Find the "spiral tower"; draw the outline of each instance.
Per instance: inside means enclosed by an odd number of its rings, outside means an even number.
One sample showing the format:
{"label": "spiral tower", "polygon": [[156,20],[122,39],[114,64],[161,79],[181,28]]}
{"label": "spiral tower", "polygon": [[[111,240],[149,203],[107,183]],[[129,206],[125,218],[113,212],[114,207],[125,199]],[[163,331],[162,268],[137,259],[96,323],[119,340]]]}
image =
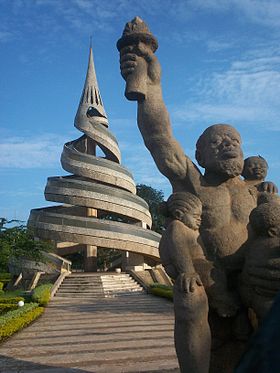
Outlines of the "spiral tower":
{"label": "spiral tower", "polygon": [[[141,198],[136,195],[136,187],[131,173],[120,164],[121,160],[120,150],[116,138],[108,129],[109,125],[97,81],[94,64],[92,48],[90,48],[88,68],[85,82],[74,123],[75,127],[84,134],[78,139],[65,143],[61,157],[62,168],[71,174],[67,176],[49,177],[45,190],[45,200],[61,203],[62,205],[31,210],[28,224],[39,238],[54,240],[57,244],[57,253],[62,256],[83,249],[86,257],[85,266],[86,271],[94,270],[94,264],[98,247],[122,250],[133,255],[137,254],[159,261],[158,247],[160,235],[150,230],[151,224],[151,217],[147,203]],[[123,218],[121,223],[103,218],[113,213]],[[104,153],[104,157],[98,156],[96,152],[97,146]]]}

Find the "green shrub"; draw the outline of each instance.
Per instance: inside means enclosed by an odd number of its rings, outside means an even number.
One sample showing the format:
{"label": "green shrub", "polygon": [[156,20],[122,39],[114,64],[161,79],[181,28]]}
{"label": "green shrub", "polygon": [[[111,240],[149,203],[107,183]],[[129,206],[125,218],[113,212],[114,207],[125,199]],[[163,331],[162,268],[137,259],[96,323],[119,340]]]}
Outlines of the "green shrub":
{"label": "green shrub", "polygon": [[9,296],[9,298],[13,297],[11,298],[17,297],[21,297],[23,293],[23,290],[18,289],[16,290],[5,291],[3,295],[0,296],[0,301],[4,296],[4,298],[8,298]]}
{"label": "green shrub", "polygon": [[3,290],[4,284],[3,282],[0,282],[0,290]]}
{"label": "green shrub", "polygon": [[34,289],[32,293],[32,301],[35,302],[39,303],[39,305],[43,306],[47,305],[50,299],[51,291],[53,285],[51,284],[43,284],[45,285],[41,285]]}
{"label": "green shrub", "polygon": [[0,299],[0,303],[3,304],[18,304],[19,301],[22,301],[26,300],[22,297],[1,297]]}
{"label": "green shrub", "polygon": [[0,282],[6,283],[10,281],[12,277],[13,276],[9,273],[0,273]]}
{"label": "green shrub", "polygon": [[9,311],[14,310],[18,308],[18,305],[14,303],[10,304],[11,303],[0,303],[0,315]]}
{"label": "green shrub", "polygon": [[164,285],[154,283],[156,284],[151,285],[149,290],[151,294],[169,299],[169,300],[173,300],[173,290],[171,286]]}
{"label": "green shrub", "polygon": [[0,341],[7,337],[12,335],[14,333],[30,323],[43,313],[44,309],[43,307],[39,307],[37,303],[30,303],[19,309],[12,311],[8,312],[4,315],[0,317]]}
{"label": "green shrub", "polygon": [[153,288],[158,288],[168,290],[172,290],[172,286],[167,285],[158,283],[153,283],[155,284],[151,284],[150,287]]}

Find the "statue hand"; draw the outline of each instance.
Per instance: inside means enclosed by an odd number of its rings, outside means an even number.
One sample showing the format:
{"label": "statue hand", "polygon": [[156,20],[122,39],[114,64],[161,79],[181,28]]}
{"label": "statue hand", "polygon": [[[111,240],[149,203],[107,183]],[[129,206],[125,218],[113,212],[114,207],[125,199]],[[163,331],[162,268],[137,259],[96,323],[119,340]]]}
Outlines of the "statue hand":
{"label": "statue hand", "polygon": [[177,278],[175,284],[179,291],[187,293],[194,292],[197,286],[201,286],[203,285],[201,280],[198,274],[196,273],[190,274],[192,275],[185,273],[180,273]]}
{"label": "statue hand", "polygon": [[120,52],[120,63],[121,73],[122,77],[126,80],[128,76],[134,72],[137,66],[145,61],[147,65],[147,72],[148,84],[160,84],[160,78],[161,72],[160,65],[157,58],[152,51],[147,45],[142,42],[139,42],[138,45],[124,47]]}
{"label": "statue hand", "polygon": [[276,185],[272,182],[267,181],[263,182],[258,186],[258,190],[261,192],[276,193],[278,193],[278,189]]}

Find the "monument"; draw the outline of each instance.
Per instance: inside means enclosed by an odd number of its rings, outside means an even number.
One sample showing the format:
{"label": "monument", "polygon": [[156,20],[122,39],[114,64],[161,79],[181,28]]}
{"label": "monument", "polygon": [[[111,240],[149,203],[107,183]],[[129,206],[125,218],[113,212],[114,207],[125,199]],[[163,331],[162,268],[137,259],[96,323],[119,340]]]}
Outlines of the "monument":
{"label": "monument", "polygon": [[[151,258],[153,262],[159,262],[158,246],[160,235],[150,230],[151,224],[151,218],[148,205],[145,201],[136,195],[136,187],[131,173],[120,164],[121,160],[120,150],[116,139],[109,129],[109,124],[98,85],[95,71],[92,48],[90,48],[88,67],[86,78],[74,124],[77,129],[83,133],[78,139],[68,142],[64,146],[61,158],[62,167],[72,175],[67,176],[49,177],[45,190],[45,198],[50,201],[57,202],[63,205],[32,210],[28,222],[28,226],[33,228],[37,237],[52,240],[57,243],[57,253],[61,256],[83,250],[84,254],[84,271],[96,271],[96,260],[98,247],[123,250],[127,269],[142,269],[145,264],[145,258]],[[103,219],[110,214],[116,214],[121,218],[121,222]],[[96,151],[98,147],[103,155],[98,156]]]}
{"label": "monument", "polygon": [[[140,18],[136,18],[126,24],[122,37],[117,43],[120,54],[121,73],[126,82],[125,96],[130,100],[136,100],[138,108],[137,122],[145,144],[161,173],[169,179],[174,195],[192,194],[200,201],[202,208],[197,244],[201,246],[202,254],[197,262],[194,252],[200,251],[192,243],[192,233],[190,229],[190,220],[186,220],[187,210],[183,203],[169,209],[169,220],[167,224],[167,232],[162,238],[166,241],[162,244],[163,262],[166,269],[174,279],[175,345],[181,371],[185,373],[230,372],[239,360],[251,331],[246,308],[240,297],[239,279],[243,266],[247,249],[254,241],[249,222],[250,213],[257,206],[259,193],[274,193],[277,189],[273,183],[260,180],[252,185],[240,177],[244,165],[241,136],[233,126],[226,124],[216,124],[207,128],[199,138],[196,144],[196,159],[199,165],[206,170],[203,175],[198,168],[184,152],[172,133],[170,119],[162,97],[160,64],[154,53],[158,44],[146,25]],[[265,266],[264,273],[269,272],[269,266]],[[209,326],[211,331],[210,339]],[[222,289],[221,293],[217,289]]]}

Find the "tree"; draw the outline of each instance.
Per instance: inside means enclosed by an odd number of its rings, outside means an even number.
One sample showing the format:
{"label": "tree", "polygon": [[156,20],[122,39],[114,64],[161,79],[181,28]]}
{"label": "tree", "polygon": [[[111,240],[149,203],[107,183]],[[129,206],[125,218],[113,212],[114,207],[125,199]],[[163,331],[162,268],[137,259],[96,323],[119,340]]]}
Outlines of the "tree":
{"label": "tree", "polygon": [[[161,204],[164,202],[164,195],[162,191],[154,189],[150,186],[143,184],[138,184],[136,187],[137,191],[137,195],[142,198],[148,203],[150,212],[152,217],[152,225],[151,229],[159,233],[162,233],[165,217],[159,212]],[[111,249],[107,249],[100,248],[98,251],[98,268],[105,268],[107,264],[113,261],[118,258],[122,254],[117,250]],[[101,214],[99,211],[99,218],[109,220],[121,222],[130,224],[131,220],[125,216],[110,212],[105,212],[105,211]]]}
{"label": "tree", "polygon": [[[23,258],[35,261],[37,262],[44,261],[43,256],[43,252],[47,252],[52,250],[53,246],[50,242],[46,242],[41,240],[35,240],[33,232],[24,225],[23,225],[21,221],[15,220],[8,221],[8,220],[4,218],[0,218],[0,272],[4,272],[8,271],[8,265],[10,258],[17,258],[15,259]],[[6,226],[12,223],[17,225],[10,228]]]}
{"label": "tree", "polygon": [[164,201],[164,195],[162,191],[160,190],[154,189],[153,187],[143,184],[139,184],[136,186],[137,190],[137,195],[142,198],[148,203],[150,212],[152,217],[152,227],[151,229],[159,233],[162,233],[164,225],[165,218],[160,212],[160,207]]}

